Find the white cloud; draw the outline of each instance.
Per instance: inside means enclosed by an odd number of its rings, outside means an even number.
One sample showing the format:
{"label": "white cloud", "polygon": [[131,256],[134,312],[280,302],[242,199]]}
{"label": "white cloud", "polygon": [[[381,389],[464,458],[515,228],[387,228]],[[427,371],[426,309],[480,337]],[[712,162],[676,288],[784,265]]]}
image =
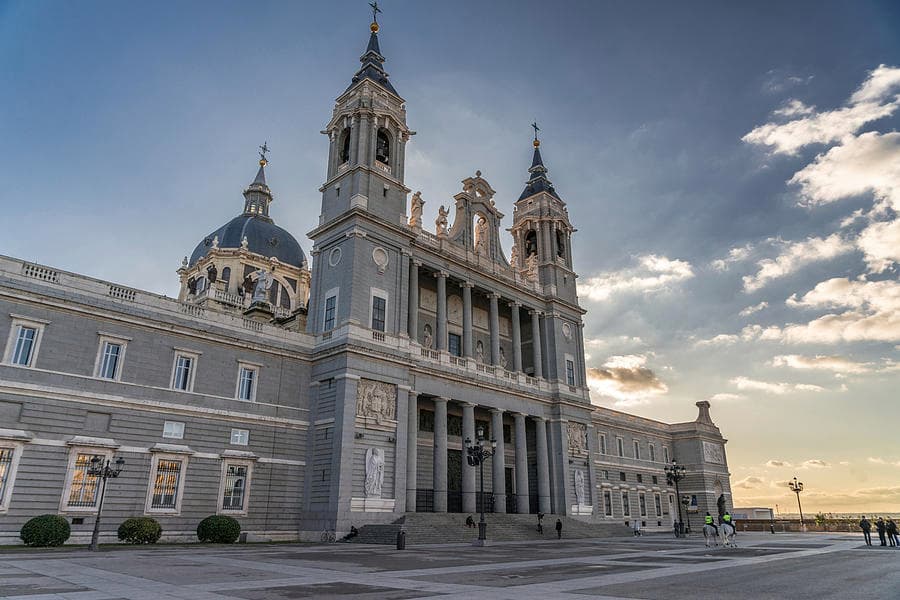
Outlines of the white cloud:
{"label": "white cloud", "polygon": [[593,301],[602,301],[617,293],[649,293],[667,291],[672,285],[694,277],[693,268],[689,262],[651,254],[638,257],[638,266],[617,271],[606,272],[589,278],[578,286],[579,294]]}
{"label": "white cloud", "polygon": [[[872,272],[879,273],[883,272],[900,262],[900,218],[888,221],[876,221],[867,226],[861,233],[857,241],[858,246],[864,253],[868,267]],[[897,160],[900,161],[900,153]]]}
{"label": "white cloud", "polygon": [[900,467],[900,460],[896,461],[892,461],[879,457],[868,457],[867,462],[878,465]]}
{"label": "white cloud", "polygon": [[766,341],[777,341],[781,339],[782,335],[781,329],[776,326],[771,326],[763,327],[757,324],[752,324],[744,327],[741,331],[741,339],[745,341],[761,340]]}
{"label": "white cloud", "polygon": [[716,259],[711,262],[710,265],[713,269],[720,271],[727,271],[732,264],[748,259],[752,251],[752,247],[749,244],[747,245],[730,249],[728,255],[721,259]]}
{"label": "white cloud", "polygon": [[782,382],[770,382],[751,379],[746,377],[741,376],[730,379],[730,382],[740,390],[745,391],[757,391],[769,394],[778,395],[784,395],[793,392],[821,392],[826,390],[820,386],[809,384],[793,384]]}
{"label": "white cloud", "polygon": [[831,464],[826,461],[819,459],[810,459],[805,461],[801,464],[800,468],[809,469],[813,469],[830,468]]}
{"label": "white cloud", "polygon": [[749,316],[764,309],[768,307],[769,305],[767,301],[761,301],[760,303],[745,308],[738,314],[741,316]]}
{"label": "white cloud", "polygon": [[744,395],[731,393],[716,393],[710,397],[710,401],[714,402],[719,401],[735,401],[742,400],[746,398]]}
{"label": "white cloud", "polygon": [[589,368],[587,374],[587,382],[591,392],[599,395],[613,398],[616,405],[625,406],[643,402],[668,392],[668,388],[651,369],[647,368],[647,355],[641,355],[611,356],[601,368]]}
{"label": "white cloud", "polygon": [[743,489],[753,489],[761,487],[765,487],[767,483],[765,479],[757,476],[749,476],[732,484],[734,488]]}
{"label": "white cloud", "polygon": [[853,134],[868,123],[893,114],[900,105],[897,93],[900,88],[900,69],[882,65],[869,74],[868,78],[850,98],[847,106],[830,111],[816,112],[801,103],[790,102],[786,108],[776,112],[776,116],[799,117],[784,123],[770,122],[755,128],[741,139],[747,143],[767,146],[775,154],[796,154],[799,149],[810,144],[821,144],[835,142]]}
{"label": "white cloud", "polygon": [[831,259],[854,249],[854,244],[842,238],[840,234],[835,233],[825,238],[811,237],[805,240],[797,242],[784,242],[780,253],[775,259],[763,259],[756,264],[760,268],[756,274],[743,277],[744,291],[748,292],[754,292],[762,288],[774,279],[784,277],[813,262]]}
{"label": "white cloud", "polygon": [[719,334],[711,338],[695,342],[695,347],[714,346],[721,346],[732,345],[739,341],[740,339],[739,335],[729,334]]}
{"label": "white cloud", "polygon": [[869,372],[870,368],[868,364],[852,361],[839,356],[824,356],[820,355],[812,356],[804,356],[792,354],[775,356],[772,361],[773,366],[780,367],[787,367],[802,370],[820,370],[829,371],[842,374],[857,374]]}
{"label": "white cloud", "polygon": [[791,467],[792,465],[790,462],[782,460],[773,459],[766,462],[765,466],[771,468],[776,468]]}
{"label": "white cloud", "polygon": [[801,101],[796,99],[792,99],[785,104],[782,108],[773,111],[773,115],[783,117],[787,117],[804,116],[809,115],[815,112],[815,106],[807,106]]}

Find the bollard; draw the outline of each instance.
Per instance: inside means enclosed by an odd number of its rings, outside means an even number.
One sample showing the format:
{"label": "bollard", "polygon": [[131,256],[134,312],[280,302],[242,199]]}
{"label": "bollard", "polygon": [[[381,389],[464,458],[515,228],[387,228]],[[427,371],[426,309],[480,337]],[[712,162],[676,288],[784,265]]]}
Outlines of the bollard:
{"label": "bollard", "polygon": [[404,550],[406,546],[406,532],[402,530],[397,532],[396,546],[397,550]]}

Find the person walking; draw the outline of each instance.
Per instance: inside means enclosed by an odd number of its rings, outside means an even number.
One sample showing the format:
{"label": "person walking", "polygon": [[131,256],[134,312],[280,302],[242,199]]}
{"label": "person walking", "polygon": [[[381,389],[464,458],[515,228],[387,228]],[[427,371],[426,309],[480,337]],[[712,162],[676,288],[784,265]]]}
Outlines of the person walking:
{"label": "person walking", "polygon": [[637,537],[642,535],[641,528],[641,519],[634,519],[632,523],[633,537]]}
{"label": "person walking", "polygon": [[544,513],[540,512],[537,517],[538,522],[537,525],[537,529],[539,534],[543,535],[543,523]]}
{"label": "person walking", "polygon": [[898,528],[896,523],[889,517],[886,523],[886,531],[890,547],[891,546],[896,547],[900,547],[900,538],[898,538]]}
{"label": "person walking", "polygon": [[885,538],[886,531],[886,527],[883,518],[879,517],[876,522],[876,527],[878,534],[880,542],[880,546],[886,546],[886,536]]}
{"label": "person walking", "polygon": [[871,523],[867,520],[865,515],[863,515],[859,523],[859,526],[863,532],[866,545],[868,546],[872,546],[870,531],[871,533]]}
{"label": "person walking", "polygon": [[558,539],[561,539],[561,535],[563,526],[561,520],[557,519],[555,526],[556,531],[558,536]]}

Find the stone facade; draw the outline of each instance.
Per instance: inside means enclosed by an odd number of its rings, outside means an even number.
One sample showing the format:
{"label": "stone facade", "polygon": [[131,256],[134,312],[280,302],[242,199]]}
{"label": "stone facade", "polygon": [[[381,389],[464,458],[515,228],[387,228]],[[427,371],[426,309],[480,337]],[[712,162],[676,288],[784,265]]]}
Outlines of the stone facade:
{"label": "stone facade", "polygon": [[[174,299],[0,256],[0,341],[7,340],[0,370],[0,543],[14,542],[24,521],[38,513],[60,513],[73,520],[73,542],[87,539],[96,513],[96,481],[84,472],[89,456],[124,457],[125,471],[109,484],[104,506],[103,539],[110,539],[123,518],[147,514],[160,519],[168,539],[192,539],[198,521],[211,513],[234,514],[251,539],[319,539],[323,531],[347,532],[351,525],[392,521],[407,511],[476,512],[476,470],[465,464],[465,440],[480,430],[497,441],[497,452],[485,467],[486,507],[496,512],[566,514],[589,520],[642,519],[648,527],[671,527],[679,503],[663,469],[674,458],[688,469],[679,491],[693,501],[690,510],[715,512],[719,495],[732,506],[724,441],[703,402],[695,422],[670,425],[593,406],[586,386],[582,323],[571,250],[573,229],[564,203],[548,180],[537,140],[527,188],[516,202],[511,228],[516,248],[508,259],[500,244],[503,215],[496,208],[492,186],[478,172],[464,180],[433,234],[422,227],[420,195],[408,211],[404,151],[410,136],[404,103],[386,78],[375,29],[352,85],[338,97],[325,132],[330,142],[319,224],[310,234],[312,267],[295,251],[292,265],[269,255],[264,234],[255,247],[245,238],[224,248],[216,235],[179,268],[181,294]],[[272,231],[263,157],[257,178],[247,191],[244,219],[261,218]]]}

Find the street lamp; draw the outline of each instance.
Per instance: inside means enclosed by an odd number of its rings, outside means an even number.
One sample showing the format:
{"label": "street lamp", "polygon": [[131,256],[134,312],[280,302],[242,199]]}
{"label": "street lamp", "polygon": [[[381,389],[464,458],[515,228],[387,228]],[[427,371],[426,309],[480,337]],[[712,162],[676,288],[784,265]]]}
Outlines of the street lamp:
{"label": "street lamp", "polygon": [[[667,465],[664,470],[666,475],[667,481],[669,485],[674,484],[676,489],[676,498],[680,498],[679,482],[684,479],[686,470],[684,466],[679,464],[673,458],[671,465]],[[682,517],[682,510],[681,506],[682,502],[678,502],[678,518],[677,535],[680,537],[684,535],[684,525]]]}
{"label": "street lamp", "polygon": [[496,440],[492,439],[489,441],[485,439],[483,426],[479,426],[476,431],[476,442],[474,445],[469,437],[465,441],[467,457],[467,464],[473,467],[480,466],[480,498],[481,502],[480,519],[478,526],[478,538],[472,545],[481,546],[486,545],[486,528],[485,513],[484,490],[484,464],[485,460],[494,454],[497,444]]}
{"label": "street lamp", "polygon": [[90,466],[87,471],[87,476],[98,477],[101,483],[99,500],[97,514],[95,520],[91,541],[89,547],[90,552],[99,550],[99,535],[101,515],[105,493],[107,478],[116,478],[122,472],[125,462],[124,458],[120,457],[115,458],[114,466],[110,466],[110,460],[106,458],[105,465],[103,457],[95,454],[90,460]]}
{"label": "street lamp", "polygon": [[800,500],[800,494],[803,490],[804,484],[798,481],[796,477],[794,477],[793,480],[788,482],[788,486],[792,492],[796,493],[798,502],[798,507],[800,515],[800,528],[802,532],[804,529],[804,524],[803,519],[802,506]]}
{"label": "street lamp", "polygon": [[687,519],[687,525],[686,532],[690,533],[691,529],[690,524],[690,514],[688,510],[691,501],[691,497],[688,495],[683,495],[681,498],[681,503],[684,507],[685,514]]}

